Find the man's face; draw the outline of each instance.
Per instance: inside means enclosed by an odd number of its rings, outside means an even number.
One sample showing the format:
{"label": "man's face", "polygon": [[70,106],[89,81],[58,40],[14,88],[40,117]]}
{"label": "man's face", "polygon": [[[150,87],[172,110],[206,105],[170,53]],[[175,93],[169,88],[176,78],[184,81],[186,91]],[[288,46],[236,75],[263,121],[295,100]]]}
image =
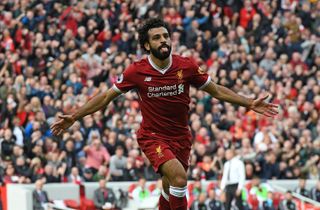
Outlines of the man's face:
{"label": "man's face", "polygon": [[100,189],[101,188],[105,188],[106,186],[106,181],[103,179],[102,178],[99,182]]}
{"label": "man's face", "polygon": [[292,200],[292,196],[291,193],[286,193],[286,199],[290,201]]}
{"label": "man's face", "polygon": [[148,41],[145,45],[146,49],[149,50],[152,55],[157,58],[161,60],[164,60],[170,56],[171,50],[171,40],[168,32],[166,28],[162,27],[158,27],[160,28],[153,28],[148,31],[149,40]]}
{"label": "man's face", "polygon": [[227,150],[226,153],[226,158],[227,160],[231,160],[233,157],[233,152],[231,150]]}

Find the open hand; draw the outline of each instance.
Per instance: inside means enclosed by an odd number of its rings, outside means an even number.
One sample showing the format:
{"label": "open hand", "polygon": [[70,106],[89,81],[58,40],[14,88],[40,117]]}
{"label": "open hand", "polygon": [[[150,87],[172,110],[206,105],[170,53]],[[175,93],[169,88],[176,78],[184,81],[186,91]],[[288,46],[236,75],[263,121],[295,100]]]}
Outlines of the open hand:
{"label": "open hand", "polygon": [[50,128],[52,131],[53,135],[55,135],[57,136],[63,133],[63,131],[71,126],[75,121],[72,115],[61,115],[57,116],[60,118],[59,120],[52,124]]}
{"label": "open hand", "polygon": [[266,96],[256,99],[253,101],[250,107],[250,109],[256,112],[266,116],[268,117],[272,117],[278,114],[278,105],[270,103],[265,102],[265,101],[269,96],[270,95],[266,95]]}

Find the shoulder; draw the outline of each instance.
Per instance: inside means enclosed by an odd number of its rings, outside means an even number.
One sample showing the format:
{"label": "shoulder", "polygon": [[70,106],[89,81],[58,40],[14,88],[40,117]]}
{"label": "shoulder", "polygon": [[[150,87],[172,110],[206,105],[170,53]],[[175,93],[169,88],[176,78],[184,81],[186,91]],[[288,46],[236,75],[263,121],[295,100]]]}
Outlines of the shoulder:
{"label": "shoulder", "polygon": [[172,55],[173,62],[176,63],[188,66],[192,65],[196,65],[193,59],[189,57],[184,57],[179,55],[173,54],[175,55]]}
{"label": "shoulder", "polygon": [[132,62],[131,65],[130,64],[128,68],[139,69],[144,67],[149,66],[149,63],[146,58],[143,58],[143,59],[136,61]]}
{"label": "shoulder", "polygon": [[132,62],[125,70],[123,73],[125,76],[125,77],[130,76],[134,76],[139,72],[143,71],[147,68],[148,68],[149,63],[148,62],[146,59],[140,59],[142,60]]}
{"label": "shoulder", "polygon": [[109,192],[112,192],[113,194],[113,192],[112,188],[107,188],[108,193]]}

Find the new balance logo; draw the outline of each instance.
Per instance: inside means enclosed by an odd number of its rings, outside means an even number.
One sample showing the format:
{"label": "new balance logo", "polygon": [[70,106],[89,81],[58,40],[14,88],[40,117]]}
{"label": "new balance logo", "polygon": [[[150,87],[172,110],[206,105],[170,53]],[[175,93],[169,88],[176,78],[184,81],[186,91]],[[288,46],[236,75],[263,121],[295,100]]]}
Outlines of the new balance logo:
{"label": "new balance logo", "polygon": [[152,77],[147,77],[143,80],[146,82],[150,82],[152,79]]}

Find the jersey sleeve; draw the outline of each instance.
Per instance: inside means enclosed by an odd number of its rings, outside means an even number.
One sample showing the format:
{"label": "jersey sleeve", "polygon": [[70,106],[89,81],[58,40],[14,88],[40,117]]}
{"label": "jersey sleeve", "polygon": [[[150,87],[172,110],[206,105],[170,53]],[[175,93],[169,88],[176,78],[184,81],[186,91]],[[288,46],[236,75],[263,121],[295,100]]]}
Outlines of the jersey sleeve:
{"label": "jersey sleeve", "polygon": [[132,64],[120,75],[115,83],[114,82],[113,88],[116,92],[121,93],[125,93],[131,90],[136,88],[136,84],[134,81],[136,71],[135,70],[135,66],[136,65]]}
{"label": "jersey sleeve", "polygon": [[198,88],[198,89],[202,89],[206,87],[210,82],[211,81],[211,77],[203,70],[196,64],[190,59],[188,59],[190,64],[190,76],[189,78],[190,84]]}

